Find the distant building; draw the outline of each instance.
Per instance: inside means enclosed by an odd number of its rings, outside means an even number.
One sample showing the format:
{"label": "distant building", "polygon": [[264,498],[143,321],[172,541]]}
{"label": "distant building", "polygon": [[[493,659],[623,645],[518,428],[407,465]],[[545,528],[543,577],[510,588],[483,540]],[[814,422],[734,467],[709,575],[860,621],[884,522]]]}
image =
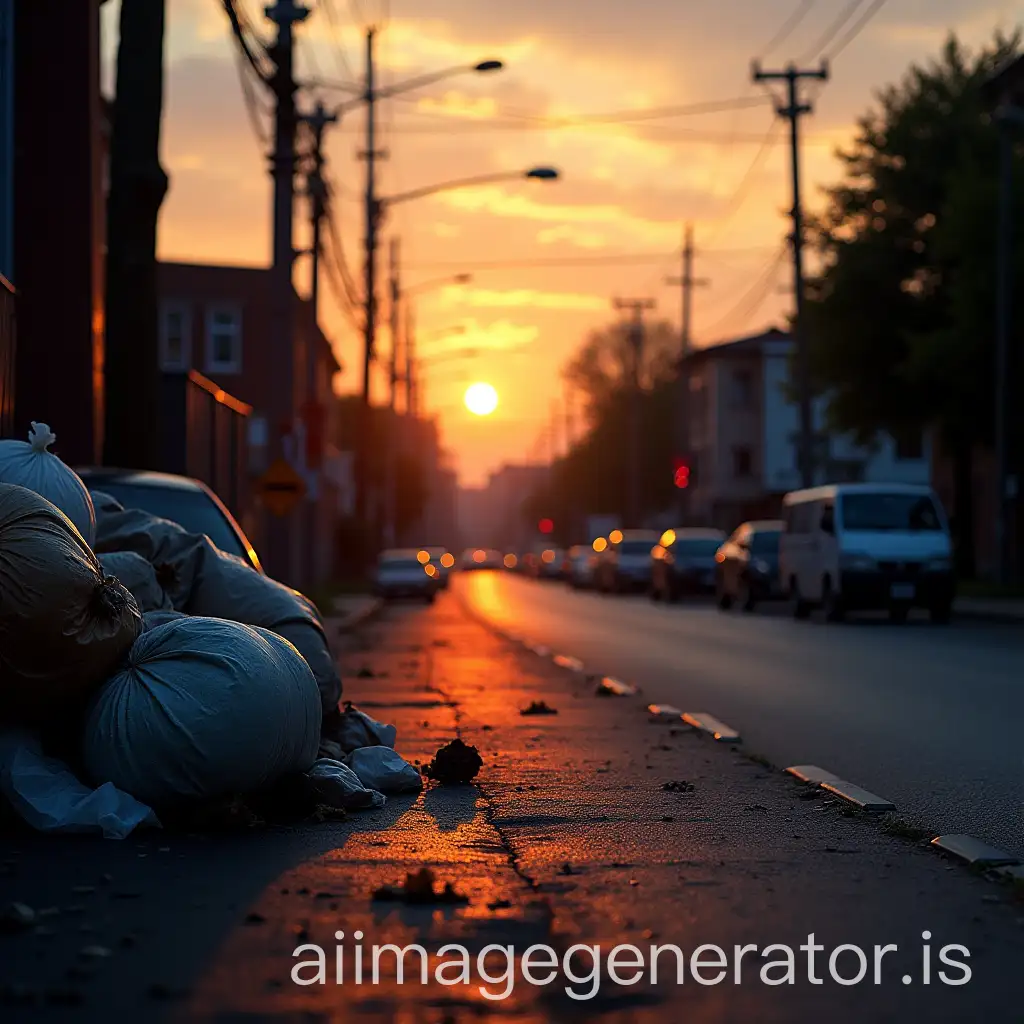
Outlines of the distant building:
{"label": "distant building", "polygon": [[551,469],[545,464],[505,464],[489,476],[486,486],[479,488],[462,488],[459,497],[459,531],[465,546],[485,546],[507,551],[520,551],[529,548],[537,538],[535,526],[524,517],[523,504],[545,481]]}
{"label": "distant building", "polygon": [[[294,360],[293,378],[295,388],[291,408],[306,409],[306,354],[312,346],[317,358],[315,401],[324,411],[324,419],[314,427],[322,454],[321,492],[316,501],[316,528],[324,546],[317,563],[322,574],[328,576],[334,565],[332,541],[335,521],[343,511],[350,496],[339,493],[338,486],[347,479],[351,469],[327,440],[333,437],[335,405],[332,379],[341,368],[327,339],[317,324],[310,303],[295,296],[293,338],[279,339],[272,335],[270,269],[163,262],[158,266],[160,369],[166,376],[196,370],[251,407],[247,441],[250,478],[267,469],[272,424],[268,423],[268,410],[281,405],[275,401],[280,361],[290,355]],[[269,523],[250,500],[240,514],[257,547],[264,542]],[[302,472],[308,471],[313,437],[300,421],[295,432],[293,463]]]}
{"label": "distant building", "polygon": [[[743,520],[776,516],[783,494],[802,485],[798,465],[799,410],[790,393],[793,344],[790,334],[774,328],[764,333],[696,350],[686,358],[687,373],[679,379],[688,382],[687,402],[691,461],[688,495],[691,520],[730,531]],[[816,482],[890,481],[927,483],[929,479],[929,445],[922,435],[897,441],[881,433],[870,448],[856,445],[851,439],[826,429],[827,398],[814,402]]]}

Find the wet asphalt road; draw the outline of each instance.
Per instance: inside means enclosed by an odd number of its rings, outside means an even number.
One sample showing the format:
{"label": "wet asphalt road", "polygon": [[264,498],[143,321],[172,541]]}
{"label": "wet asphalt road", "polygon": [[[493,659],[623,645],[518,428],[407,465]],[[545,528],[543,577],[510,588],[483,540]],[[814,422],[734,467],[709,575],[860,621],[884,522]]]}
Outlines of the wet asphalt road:
{"label": "wet asphalt road", "polygon": [[501,573],[475,572],[453,577],[453,588],[479,614],[527,639],[583,660],[586,669],[637,682],[651,700],[674,704],[685,711],[708,711],[742,733],[746,747],[780,766],[814,763],[893,801],[905,816],[941,833],[970,833],[1024,857],[1024,630],[1020,626],[961,621],[944,628],[914,621],[902,627],[869,618],[838,624],[793,621],[779,607],[750,614],[722,612],[709,603],[692,601],[673,606],[654,604],[645,597],[608,597]]}

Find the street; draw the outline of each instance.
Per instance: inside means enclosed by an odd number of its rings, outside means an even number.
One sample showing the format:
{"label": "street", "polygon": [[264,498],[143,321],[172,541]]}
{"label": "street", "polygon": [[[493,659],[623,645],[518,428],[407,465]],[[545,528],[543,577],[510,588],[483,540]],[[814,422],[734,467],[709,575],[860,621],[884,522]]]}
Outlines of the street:
{"label": "street", "polygon": [[612,598],[505,574],[468,572],[456,580],[457,590],[474,611],[508,631],[583,661],[586,669],[639,683],[648,699],[714,715],[741,732],[746,746],[778,766],[815,763],[893,801],[902,814],[939,833],[970,833],[1019,855],[1024,853],[1024,755],[1019,732],[1024,716],[1024,635],[1019,626],[961,622],[945,628],[914,622],[900,628],[869,620],[836,625],[792,621],[781,609],[767,608],[753,615],[721,612],[708,601],[692,600],[672,607],[652,603],[646,597]]}

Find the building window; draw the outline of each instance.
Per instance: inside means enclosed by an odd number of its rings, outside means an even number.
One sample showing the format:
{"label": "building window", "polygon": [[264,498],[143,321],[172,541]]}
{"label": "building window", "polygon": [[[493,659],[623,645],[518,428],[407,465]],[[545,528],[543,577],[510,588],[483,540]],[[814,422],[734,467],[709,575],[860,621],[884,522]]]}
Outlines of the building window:
{"label": "building window", "polygon": [[206,340],[206,372],[213,374],[240,373],[242,369],[241,311],[235,306],[214,306],[207,309]]}
{"label": "building window", "polygon": [[738,447],[732,449],[733,469],[733,476],[737,479],[745,479],[750,478],[753,474],[753,459],[751,449],[747,447]]}
{"label": "building window", "polygon": [[160,311],[159,349],[160,367],[163,372],[187,372],[191,367],[191,312],[187,303],[176,301],[163,302]]}
{"label": "building window", "polygon": [[924,450],[923,435],[921,431],[908,430],[899,432],[894,438],[896,459],[903,461],[918,460],[924,458]]}
{"label": "building window", "polygon": [[752,372],[748,369],[733,370],[732,377],[732,404],[734,409],[741,410],[751,410],[754,406],[754,384]]}

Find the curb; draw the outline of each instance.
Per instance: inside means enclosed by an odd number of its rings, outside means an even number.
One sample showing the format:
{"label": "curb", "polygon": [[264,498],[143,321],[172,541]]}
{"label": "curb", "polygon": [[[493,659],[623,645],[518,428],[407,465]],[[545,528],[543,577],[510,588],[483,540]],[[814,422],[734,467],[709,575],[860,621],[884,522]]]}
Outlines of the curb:
{"label": "curb", "polygon": [[978,622],[984,621],[1005,624],[1013,624],[1024,625],[1024,615],[1017,614],[1007,611],[999,611],[998,609],[961,607],[954,604],[952,614],[954,619],[963,619]]}
{"label": "curb", "polygon": [[820,788],[832,795],[840,798],[869,813],[888,813],[896,810],[895,804],[837,776],[830,772],[816,765],[796,765],[785,769],[785,773],[808,785]]}

